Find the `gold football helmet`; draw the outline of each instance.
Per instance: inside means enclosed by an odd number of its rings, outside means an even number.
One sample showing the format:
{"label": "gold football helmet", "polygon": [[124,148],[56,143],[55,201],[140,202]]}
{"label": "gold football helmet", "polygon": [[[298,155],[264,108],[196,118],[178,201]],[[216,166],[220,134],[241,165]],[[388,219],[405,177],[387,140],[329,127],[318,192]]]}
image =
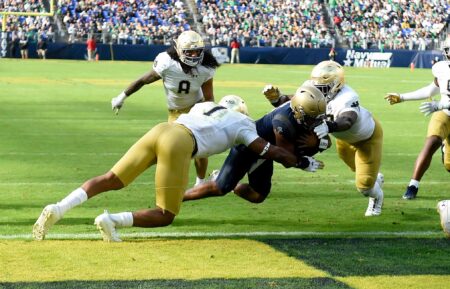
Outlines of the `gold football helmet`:
{"label": "gold football helmet", "polygon": [[321,91],[313,85],[309,84],[304,84],[299,87],[293,97],[291,98],[290,105],[295,117],[299,123],[304,122],[306,118],[315,119],[320,116],[324,115],[326,112],[326,101],[325,97]]}
{"label": "gold football helmet", "polygon": [[189,31],[185,31],[181,33],[175,41],[175,48],[180,59],[184,63],[189,66],[194,67],[201,63],[203,59],[205,46],[202,37],[196,32],[191,30]]}
{"label": "gold football helmet", "polygon": [[244,100],[238,96],[234,95],[226,95],[220,100],[219,105],[223,106],[229,109],[239,112],[243,114],[248,115],[248,110],[247,105],[246,105]]}
{"label": "gold football helmet", "polygon": [[442,46],[443,54],[445,60],[450,60],[450,38],[447,38],[443,44]]}
{"label": "gold football helmet", "polygon": [[311,73],[311,80],[316,87],[324,94],[328,101],[332,100],[339,91],[345,84],[344,77],[344,71],[342,67],[339,63],[332,61],[323,61],[316,65],[313,69]]}

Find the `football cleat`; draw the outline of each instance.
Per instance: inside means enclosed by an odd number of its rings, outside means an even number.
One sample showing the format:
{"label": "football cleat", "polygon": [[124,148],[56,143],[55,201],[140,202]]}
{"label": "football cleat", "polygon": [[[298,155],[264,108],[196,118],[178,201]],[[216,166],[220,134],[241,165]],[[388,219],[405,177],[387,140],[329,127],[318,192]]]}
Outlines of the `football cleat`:
{"label": "football cleat", "polygon": [[381,215],[382,208],[383,204],[383,200],[384,198],[383,194],[377,198],[369,197],[369,202],[368,207],[365,213],[365,216],[369,217],[370,216],[377,216]]}
{"label": "football cleat", "polygon": [[450,238],[450,200],[446,200],[438,202],[437,206],[437,210],[440,215],[440,222],[443,230],[446,236]]}
{"label": "football cleat", "polygon": [[208,181],[216,181],[216,180],[220,173],[220,170],[213,170],[210,174],[208,178]]}
{"label": "football cleat", "polygon": [[403,199],[410,200],[415,199],[418,192],[418,188],[414,186],[408,186],[406,191],[404,195],[403,194]]}
{"label": "football cleat", "polygon": [[112,219],[111,218],[107,210],[105,210],[104,213],[96,217],[94,223],[99,230],[101,234],[104,241],[109,242],[119,242],[123,241],[118,237],[118,235],[116,231],[116,225]]}
{"label": "football cleat", "polygon": [[44,240],[47,233],[50,227],[60,220],[62,217],[58,206],[54,204],[50,204],[45,207],[37,220],[33,226],[32,234],[34,239],[40,241]]}

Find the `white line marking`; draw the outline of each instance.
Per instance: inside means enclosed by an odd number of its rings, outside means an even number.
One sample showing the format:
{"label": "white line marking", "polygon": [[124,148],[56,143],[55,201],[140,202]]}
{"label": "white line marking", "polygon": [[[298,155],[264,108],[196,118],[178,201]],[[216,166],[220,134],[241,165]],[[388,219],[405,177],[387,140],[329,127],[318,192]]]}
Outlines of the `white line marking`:
{"label": "white line marking", "polygon": [[[254,237],[348,237],[346,236],[356,237],[437,237],[443,236],[442,231],[416,231],[394,232],[379,231],[369,232],[313,232],[299,231],[287,232],[232,232],[228,233],[222,232],[147,232],[125,233],[119,233],[120,237],[129,239],[144,238],[185,238],[189,237],[212,238]],[[57,240],[66,239],[73,240],[96,239],[101,239],[100,233],[93,233],[71,234],[67,233],[65,234],[48,234],[45,240]],[[28,240],[32,239],[31,233],[29,234],[6,234],[0,235],[0,240]]]}

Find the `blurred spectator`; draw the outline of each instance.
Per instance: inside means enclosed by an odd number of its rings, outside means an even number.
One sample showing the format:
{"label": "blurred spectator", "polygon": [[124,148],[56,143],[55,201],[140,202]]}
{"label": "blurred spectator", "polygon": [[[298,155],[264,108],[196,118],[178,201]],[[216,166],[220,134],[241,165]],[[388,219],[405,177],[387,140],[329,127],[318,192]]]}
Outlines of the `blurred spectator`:
{"label": "blurred spectator", "polygon": [[230,62],[233,64],[234,63],[240,63],[240,45],[236,38],[233,38],[230,45],[231,51],[231,58]]}
{"label": "blurred spectator", "polygon": [[21,56],[22,59],[28,59],[28,52],[29,40],[27,36],[23,33],[21,36],[19,43]]}
{"label": "blurred spectator", "polygon": [[37,44],[37,51],[38,57],[42,59],[46,59],[47,45],[47,39],[45,36],[41,36]]}
{"label": "blurred spectator", "polygon": [[87,47],[87,59],[88,61],[92,61],[95,60],[96,48],[96,42],[94,36],[90,36],[86,43]]}
{"label": "blurred spectator", "polygon": [[337,55],[337,54],[336,50],[332,47],[330,50],[329,55],[329,60],[334,61],[335,61],[335,59]]}

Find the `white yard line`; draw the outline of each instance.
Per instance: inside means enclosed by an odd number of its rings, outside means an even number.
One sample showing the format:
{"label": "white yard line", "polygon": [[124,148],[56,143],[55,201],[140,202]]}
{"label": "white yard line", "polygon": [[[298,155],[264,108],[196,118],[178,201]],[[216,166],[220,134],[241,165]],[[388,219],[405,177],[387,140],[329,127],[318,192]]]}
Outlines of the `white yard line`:
{"label": "white yard line", "polygon": [[[283,231],[281,232],[232,232],[228,233],[222,232],[151,232],[129,233],[119,233],[120,237],[125,239],[146,238],[188,238],[192,237],[201,238],[222,238],[245,237],[253,238],[254,237],[440,237],[444,233],[433,231],[416,231],[394,232],[379,231],[369,232],[313,232],[299,231],[287,232]],[[57,240],[66,239],[73,240],[96,239],[101,239],[100,233],[83,233],[81,234],[71,233],[65,234],[48,234],[45,240]],[[31,232],[30,234],[0,234],[0,240],[32,240]]]}

